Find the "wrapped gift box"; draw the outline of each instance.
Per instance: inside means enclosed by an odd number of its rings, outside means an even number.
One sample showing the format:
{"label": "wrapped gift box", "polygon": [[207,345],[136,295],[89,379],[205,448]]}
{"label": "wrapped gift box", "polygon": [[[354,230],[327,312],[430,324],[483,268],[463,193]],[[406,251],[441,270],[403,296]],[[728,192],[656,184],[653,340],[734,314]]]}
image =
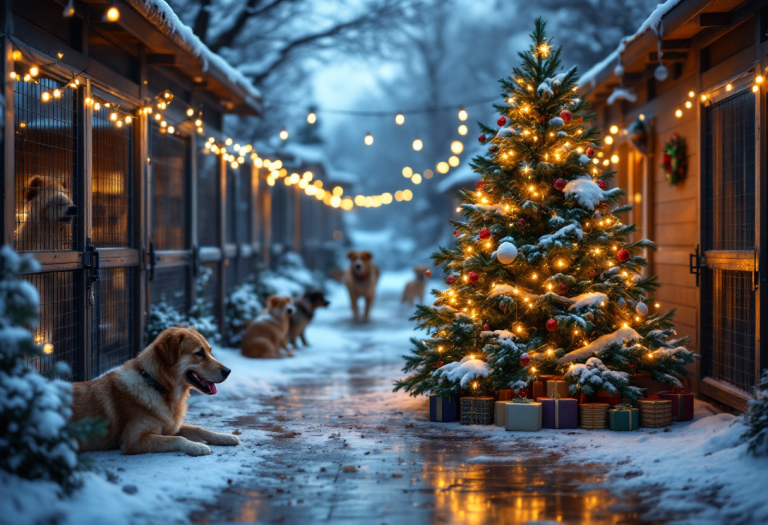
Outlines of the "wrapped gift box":
{"label": "wrapped gift box", "polygon": [[662,393],[658,394],[658,398],[662,400],[667,400],[671,401],[671,411],[673,421],[689,421],[693,419],[694,405],[694,397],[692,394],[688,394],[681,392],[676,392],[672,393]]}
{"label": "wrapped gift box", "polygon": [[574,398],[550,398],[542,397],[537,400],[542,404],[543,419],[542,428],[567,429],[574,429],[578,428],[579,417],[578,400]]}
{"label": "wrapped gift box", "polygon": [[511,389],[502,389],[497,391],[497,396],[496,400],[500,401],[513,400],[516,396],[515,391]]}
{"label": "wrapped gift box", "polygon": [[640,427],[656,428],[665,427],[672,424],[672,401],[668,400],[654,399],[646,399],[637,401],[640,412]]}
{"label": "wrapped gift box", "polygon": [[488,425],[493,424],[494,416],[494,397],[464,397],[460,399],[461,409],[461,414],[460,423],[463,425],[471,425],[475,424],[482,425]]}
{"label": "wrapped gift box", "polygon": [[546,383],[541,381],[536,381],[532,383],[532,396],[531,396],[533,400],[537,400],[542,397],[546,397],[547,392],[546,391]]}
{"label": "wrapped gift box", "polygon": [[568,386],[566,382],[561,380],[550,380],[546,382],[546,397],[554,399],[558,397],[563,398],[568,397]]}
{"label": "wrapped gift box", "polygon": [[541,403],[537,402],[520,403],[512,402],[506,404],[505,427],[507,431],[539,431],[542,427],[542,419],[543,415]]}
{"label": "wrapped gift box", "polygon": [[500,401],[496,401],[494,405],[494,423],[496,426],[500,426],[504,427],[506,418],[506,405],[513,402],[510,400],[502,400]]}
{"label": "wrapped gift box", "polygon": [[639,424],[640,412],[638,408],[616,408],[608,410],[609,426],[612,431],[635,431],[639,430]]}
{"label": "wrapped gift box", "polygon": [[454,422],[459,420],[459,397],[455,395],[453,396],[438,396],[434,394],[429,396],[430,422]]}
{"label": "wrapped gift box", "polygon": [[604,391],[598,391],[592,396],[586,396],[583,392],[579,394],[578,399],[580,404],[589,403],[600,403],[607,404],[611,406],[621,404],[622,399],[620,393],[610,394]]}
{"label": "wrapped gift box", "polygon": [[604,429],[608,428],[607,413],[610,405],[603,403],[587,403],[579,405],[579,424],[580,428],[593,430]]}

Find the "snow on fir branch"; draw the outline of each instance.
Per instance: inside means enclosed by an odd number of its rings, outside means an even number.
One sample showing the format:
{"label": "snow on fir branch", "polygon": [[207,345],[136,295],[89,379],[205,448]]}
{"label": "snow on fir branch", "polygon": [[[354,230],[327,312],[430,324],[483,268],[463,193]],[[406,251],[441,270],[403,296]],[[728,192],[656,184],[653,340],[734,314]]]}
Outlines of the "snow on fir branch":
{"label": "snow on fir branch", "polygon": [[642,394],[642,389],[629,385],[629,374],[623,372],[610,370],[600,359],[593,357],[588,359],[586,363],[573,365],[564,375],[570,394],[576,396],[582,392],[587,396],[592,396],[599,391],[603,391],[609,394],[621,393],[623,397],[635,400]]}
{"label": "snow on fir branch", "polygon": [[611,333],[606,334],[599,337],[587,345],[568,353],[560,359],[560,364],[563,365],[585,360],[592,356],[598,355],[603,349],[610,345],[618,343],[622,344],[643,338],[632,328],[621,328]]}
{"label": "snow on fir branch", "polygon": [[477,359],[471,356],[466,356],[460,361],[447,364],[435,371],[434,376],[437,378],[444,378],[450,382],[455,383],[463,389],[469,389],[471,386],[471,382],[480,377],[487,377],[491,373],[491,369],[488,363],[480,359]]}

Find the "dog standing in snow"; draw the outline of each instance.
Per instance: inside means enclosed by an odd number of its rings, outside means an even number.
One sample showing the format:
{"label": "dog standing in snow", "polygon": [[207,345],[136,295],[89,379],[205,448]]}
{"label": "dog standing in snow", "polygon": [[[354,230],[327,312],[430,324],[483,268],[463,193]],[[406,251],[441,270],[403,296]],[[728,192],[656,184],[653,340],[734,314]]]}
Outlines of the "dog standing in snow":
{"label": "dog standing in snow", "polygon": [[344,282],[349,292],[354,320],[358,322],[360,318],[357,301],[362,297],[365,301],[365,307],[363,317],[363,322],[367,323],[369,319],[369,313],[375,298],[376,288],[379,277],[379,270],[377,266],[371,262],[373,257],[371,253],[367,251],[351,251],[347,254],[351,264],[344,276]]}
{"label": "dog standing in snow", "polygon": [[416,276],[415,279],[407,283],[402,294],[401,303],[406,303],[412,306],[416,303],[423,304],[423,302],[426,286],[427,277],[426,272],[430,269],[425,265],[418,265],[413,268]]}
{"label": "dog standing in snow", "polygon": [[123,454],[136,454],[170,452],[182,452],[191,456],[209,455],[213,452],[209,446],[234,446],[240,443],[235,435],[212,432],[201,427],[183,424],[191,387],[207,395],[214,395],[217,391],[215,384],[222,382],[229,376],[230,370],[212,356],[210,346],[204,337],[193,328],[172,327],[164,331],[135,358],[124,363],[120,368],[92,381],[73,384],[73,422],[85,418],[102,418],[108,422],[107,436],[80,443],[80,451],[95,451],[120,449]]}
{"label": "dog standing in snow", "polygon": [[[242,355],[253,358],[270,358],[293,357],[293,353],[286,347],[290,324],[290,317],[294,311],[291,298],[272,295],[266,300],[266,307],[259,316],[249,324],[242,339],[241,348]],[[279,351],[284,348],[288,354],[284,355]]]}

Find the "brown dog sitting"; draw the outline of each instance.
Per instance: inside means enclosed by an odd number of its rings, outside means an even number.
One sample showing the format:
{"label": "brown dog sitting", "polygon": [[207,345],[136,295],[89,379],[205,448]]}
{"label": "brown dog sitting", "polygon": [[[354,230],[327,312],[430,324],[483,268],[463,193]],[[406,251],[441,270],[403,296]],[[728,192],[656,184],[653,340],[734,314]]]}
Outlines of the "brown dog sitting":
{"label": "brown dog sitting", "polygon": [[290,318],[290,325],[288,339],[294,348],[298,348],[296,338],[300,338],[304,346],[308,346],[305,334],[306,329],[313,317],[315,310],[320,307],[326,307],[330,305],[321,291],[315,290],[309,290],[293,301],[294,311]]}
{"label": "brown dog sitting", "polygon": [[428,278],[425,273],[429,268],[425,265],[417,265],[414,269],[416,276],[414,280],[407,283],[403,292],[401,300],[402,303],[407,303],[410,305],[414,305],[414,303],[423,304],[423,302],[426,286],[426,282]]}
{"label": "brown dog sitting", "polygon": [[52,177],[34,176],[29,180],[25,195],[27,203],[26,218],[17,230],[17,250],[71,250],[72,237],[71,226],[74,218],[77,214],[77,208],[69,197],[70,193],[64,182]]}
{"label": "brown dog sitting", "polygon": [[287,356],[292,357],[293,353],[287,348],[287,340],[289,329],[289,320],[294,308],[291,302],[291,298],[272,295],[266,300],[266,307],[259,317],[249,324],[243,337],[241,347],[242,355],[253,358],[277,358],[286,357],[279,350],[286,349]]}
{"label": "brown dog sitting", "polygon": [[344,276],[344,282],[349,292],[354,319],[355,321],[359,321],[358,299],[362,296],[365,300],[365,306],[363,318],[363,322],[368,322],[370,309],[371,308],[375,297],[376,287],[379,277],[379,270],[377,266],[371,262],[372,254],[367,251],[350,251],[348,254],[351,264]]}
{"label": "brown dog sitting", "polygon": [[193,456],[207,455],[213,453],[208,445],[232,446],[240,444],[236,435],[216,433],[200,427],[183,424],[190,389],[194,388],[207,395],[212,395],[217,392],[215,384],[224,381],[231,371],[212,357],[210,346],[204,337],[192,328],[173,327],[165,330],[135,358],[124,363],[120,368],[92,381],[73,384],[73,422],[85,418],[102,418],[108,422],[108,432],[104,437],[82,443],[80,450],[89,451],[120,449],[123,454],[137,454],[167,452],[181,452]]}

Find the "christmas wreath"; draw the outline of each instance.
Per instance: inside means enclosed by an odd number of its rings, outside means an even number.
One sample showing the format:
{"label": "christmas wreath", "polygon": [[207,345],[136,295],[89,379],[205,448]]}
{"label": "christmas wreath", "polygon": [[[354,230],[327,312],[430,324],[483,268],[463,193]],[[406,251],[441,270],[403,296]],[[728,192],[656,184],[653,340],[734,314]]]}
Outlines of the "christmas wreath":
{"label": "christmas wreath", "polygon": [[676,184],[680,179],[685,177],[686,169],[686,150],[685,141],[675,133],[671,137],[664,146],[661,166],[664,167],[666,180],[671,184]]}

